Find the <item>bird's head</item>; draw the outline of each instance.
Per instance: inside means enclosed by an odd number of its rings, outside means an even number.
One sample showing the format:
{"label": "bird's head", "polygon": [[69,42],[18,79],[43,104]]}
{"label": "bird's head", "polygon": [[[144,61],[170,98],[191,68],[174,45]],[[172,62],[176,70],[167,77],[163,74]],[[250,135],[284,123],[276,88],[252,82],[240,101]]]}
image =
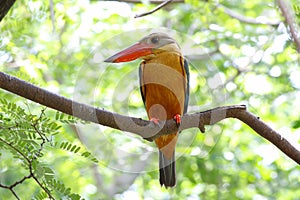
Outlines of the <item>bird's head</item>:
{"label": "bird's head", "polygon": [[150,60],[154,58],[163,52],[167,52],[180,53],[180,49],[178,45],[175,40],[166,34],[164,33],[158,32],[160,33],[153,33],[143,38],[137,43],[119,52],[105,60],[104,62],[111,62],[115,63],[122,62],[128,62],[136,59],[139,58],[146,60]]}

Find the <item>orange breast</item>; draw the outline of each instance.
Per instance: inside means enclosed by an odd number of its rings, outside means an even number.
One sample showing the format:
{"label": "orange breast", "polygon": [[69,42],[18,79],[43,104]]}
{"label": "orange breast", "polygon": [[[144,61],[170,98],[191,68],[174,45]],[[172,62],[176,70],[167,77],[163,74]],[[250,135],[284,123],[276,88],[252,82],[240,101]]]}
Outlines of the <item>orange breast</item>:
{"label": "orange breast", "polygon": [[[178,114],[183,115],[185,97],[186,85],[186,75],[184,71],[182,59],[179,55],[169,54],[171,55],[164,55],[167,57],[159,57],[143,64],[142,67],[141,81],[142,87],[142,93],[144,97],[146,110],[149,118],[156,118],[162,121],[169,119],[173,119],[174,115]],[[169,156],[165,154],[169,154],[172,156],[176,143],[177,139],[177,133],[168,135],[162,136],[156,139],[155,141],[160,150],[166,149],[164,153],[168,158]]]}

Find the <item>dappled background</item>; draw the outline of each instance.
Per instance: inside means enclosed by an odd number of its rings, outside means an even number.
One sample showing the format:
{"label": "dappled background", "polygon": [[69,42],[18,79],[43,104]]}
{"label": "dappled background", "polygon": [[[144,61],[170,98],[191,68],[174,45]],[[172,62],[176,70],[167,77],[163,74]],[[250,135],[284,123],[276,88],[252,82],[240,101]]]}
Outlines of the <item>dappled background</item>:
{"label": "dappled background", "polygon": [[[25,1],[21,0],[16,2],[8,14],[0,24],[0,69],[65,97],[122,114],[147,119],[138,88],[138,69],[139,61],[123,64],[109,64],[101,62],[107,57],[137,41],[142,37],[155,30],[167,32],[174,36],[182,48],[190,64],[191,76],[191,97],[188,112],[192,113],[224,105],[246,104],[251,112],[258,116],[299,148],[300,128],[300,83],[299,56],[277,5],[274,1],[209,1],[187,0],[183,3],[172,2],[164,8],[152,14],[139,18],[134,18],[135,14],[139,14],[153,9],[156,5],[147,0],[137,3],[133,1],[45,1]],[[51,177],[85,199],[245,199],[295,199],[299,197],[300,178],[299,166],[279,150],[238,120],[230,119],[206,128],[205,135],[196,129],[184,130],[180,136],[177,148],[177,186],[173,189],[167,190],[159,186],[157,151],[154,145],[132,134],[93,124],[72,120],[49,109],[45,109],[45,117],[61,126],[54,135],[49,135],[50,140],[43,148],[43,155],[39,159],[39,164],[44,167],[40,179],[47,181],[48,177],[41,177],[49,167]],[[0,183],[8,185],[27,175],[26,166],[6,148],[0,148]],[[1,90],[0,99],[14,102],[28,113],[39,116],[43,107]],[[14,189],[21,199],[30,199],[42,193],[42,189],[33,180],[26,180]],[[11,199],[13,194],[8,190],[0,187],[0,196],[4,199]],[[63,198],[67,194],[55,188],[55,198]],[[296,2],[291,1],[291,9],[298,10]],[[6,137],[9,132],[2,131],[0,136]],[[300,22],[299,13],[295,17],[296,23]]]}

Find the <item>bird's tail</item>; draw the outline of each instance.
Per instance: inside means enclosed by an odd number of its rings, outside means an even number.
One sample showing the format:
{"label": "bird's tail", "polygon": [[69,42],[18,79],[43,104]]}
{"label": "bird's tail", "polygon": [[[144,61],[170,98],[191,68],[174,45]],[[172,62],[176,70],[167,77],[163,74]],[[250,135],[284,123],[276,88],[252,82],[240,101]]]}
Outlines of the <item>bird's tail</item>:
{"label": "bird's tail", "polygon": [[159,149],[159,159],[160,183],[162,187],[164,185],[166,188],[175,186],[176,184],[176,179],[175,160],[175,152],[173,152],[171,159],[168,159]]}

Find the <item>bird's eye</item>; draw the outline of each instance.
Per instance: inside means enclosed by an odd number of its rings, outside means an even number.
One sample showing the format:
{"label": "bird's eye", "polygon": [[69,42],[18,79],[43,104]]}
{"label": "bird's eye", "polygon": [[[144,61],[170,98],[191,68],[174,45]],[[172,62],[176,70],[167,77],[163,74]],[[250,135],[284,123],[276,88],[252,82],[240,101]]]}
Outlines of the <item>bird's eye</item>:
{"label": "bird's eye", "polygon": [[156,36],[155,36],[151,38],[151,43],[156,44],[159,42],[159,38]]}

